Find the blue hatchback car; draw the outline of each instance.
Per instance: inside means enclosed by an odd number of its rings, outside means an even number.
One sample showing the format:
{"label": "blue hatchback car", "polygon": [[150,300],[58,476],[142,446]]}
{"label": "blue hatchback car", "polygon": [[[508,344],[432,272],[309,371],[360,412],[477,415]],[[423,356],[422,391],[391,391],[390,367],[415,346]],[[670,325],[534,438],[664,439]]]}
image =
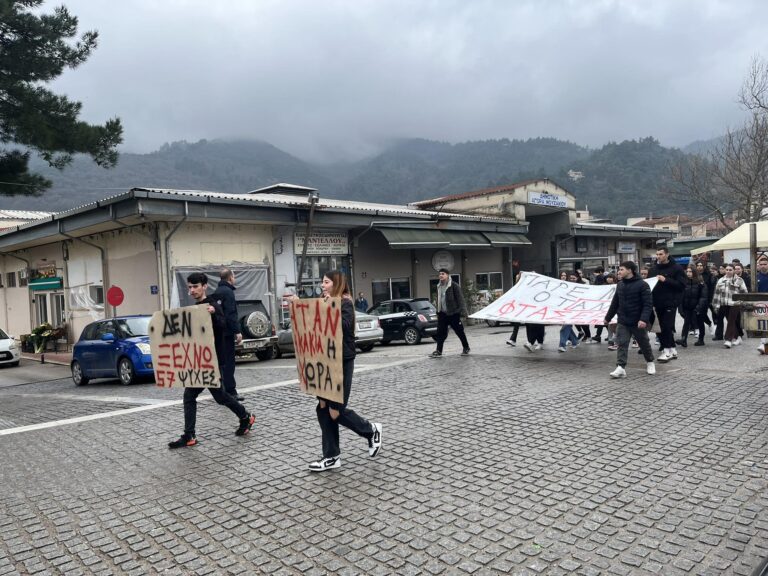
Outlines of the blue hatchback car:
{"label": "blue hatchback car", "polygon": [[137,315],[119,317],[97,321],[86,326],[74,347],[71,368],[73,381],[78,386],[87,384],[92,378],[118,378],[122,384],[128,385],[140,378],[150,378],[154,376],[148,331],[151,315]]}

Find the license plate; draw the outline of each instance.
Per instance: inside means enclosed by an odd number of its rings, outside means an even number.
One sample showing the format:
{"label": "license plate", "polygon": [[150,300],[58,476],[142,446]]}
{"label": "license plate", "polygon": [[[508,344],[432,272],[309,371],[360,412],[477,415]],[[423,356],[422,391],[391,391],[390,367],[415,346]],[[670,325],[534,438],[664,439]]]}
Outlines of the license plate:
{"label": "license plate", "polygon": [[369,329],[373,327],[373,323],[371,322],[360,322],[362,323],[358,323],[358,329]]}
{"label": "license plate", "polygon": [[257,346],[257,342],[255,341],[244,341],[243,344],[243,348],[254,348]]}

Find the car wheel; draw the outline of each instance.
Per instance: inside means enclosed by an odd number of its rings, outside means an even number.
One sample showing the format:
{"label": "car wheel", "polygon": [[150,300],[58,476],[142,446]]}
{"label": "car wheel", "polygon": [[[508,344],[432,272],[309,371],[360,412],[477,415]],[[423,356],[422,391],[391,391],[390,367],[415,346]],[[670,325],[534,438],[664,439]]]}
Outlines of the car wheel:
{"label": "car wheel", "polygon": [[359,348],[363,353],[368,352],[372,350],[374,346],[374,344],[367,344],[363,345],[360,345]]}
{"label": "car wheel", "polygon": [[404,332],[403,336],[406,344],[410,345],[414,345],[420,343],[421,339],[421,334],[418,329],[412,327],[408,327]]}
{"label": "car wheel", "polygon": [[84,376],[82,368],[78,361],[73,361],[71,367],[72,377],[74,382],[76,386],[80,386],[85,385],[89,382],[88,378]]}
{"label": "car wheel", "polygon": [[119,360],[118,365],[118,376],[121,384],[125,385],[129,385],[133,383],[135,379],[135,371],[132,363],[129,359],[124,357]]}
{"label": "car wheel", "polygon": [[254,353],[259,361],[267,361],[273,359],[275,354],[274,347],[271,346],[261,350],[258,350]]}
{"label": "car wheel", "polygon": [[273,350],[274,350],[274,357],[275,359],[279,359],[282,358],[283,354],[282,350],[278,347],[280,346],[275,346]]}
{"label": "car wheel", "polygon": [[499,322],[494,320],[488,320],[487,318],[486,323],[489,327],[495,327],[499,326]]}

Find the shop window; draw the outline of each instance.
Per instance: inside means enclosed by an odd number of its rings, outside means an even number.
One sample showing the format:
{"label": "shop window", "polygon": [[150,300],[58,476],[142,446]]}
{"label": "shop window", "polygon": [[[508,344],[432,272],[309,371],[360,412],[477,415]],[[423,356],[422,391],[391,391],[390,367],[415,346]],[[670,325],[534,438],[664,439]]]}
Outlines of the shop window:
{"label": "shop window", "polygon": [[[334,255],[328,256],[308,256],[304,259],[301,292],[304,296],[319,296],[321,293],[321,284],[323,276],[330,270],[338,270],[343,273],[350,279],[350,260],[349,256]],[[297,256],[297,267],[299,258]]]}
{"label": "shop window", "polygon": [[93,286],[89,286],[89,295],[94,304],[104,304],[104,291],[103,286],[95,286],[91,285]]}
{"label": "shop window", "polygon": [[503,290],[502,279],[502,272],[488,272],[486,273],[477,273],[475,276],[475,289],[481,291],[486,291],[497,292]]}
{"label": "shop window", "polygon": [[12,288],[17,286],[16,277],[16,273],[14,272],[9,272],[6,274],[7,286],[8,288]]}
{"label": "shop window", "polygon": [[372,305],[374,306],[383,301],[393,299],[411,298],[411,293],[410,278],[391,278],[372,281],[372,295],[373,301]]}

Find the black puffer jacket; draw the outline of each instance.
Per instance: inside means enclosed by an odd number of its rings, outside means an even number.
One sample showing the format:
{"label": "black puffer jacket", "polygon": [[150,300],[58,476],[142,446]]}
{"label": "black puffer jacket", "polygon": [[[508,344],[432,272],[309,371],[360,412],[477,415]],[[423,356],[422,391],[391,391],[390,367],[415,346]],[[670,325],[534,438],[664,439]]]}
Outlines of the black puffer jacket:
{"label": "black puffer jacket", "polygon": [[709,271],[710,270],[706,270],[700,275],[705,285],[707,290],[707,294],[708,304],[711,304],[712,300],[714,296],[714,290],[717,280]]}
{"label": "black puffer jacket", "polygon": [[656,285],[653,291],[653,305],[658,308],[677,308],[680,304],[684,288],[687,278],[682,267],[670,258],[666,264],[661,264],[657,262],[651,269],[648,276],[650,279],[662,274],[665,278],[664,282],[659,281]]}
{"label": "black puffer jacket", "polygon": [[355,315],[354,306],[352,300],[348,298],[341,298],[341,305],[342,335],[343,360],[347,360],[355,358],[356,354],[355,337]]}
{"label": "black puffer jacket", "polygon": [[631,278],[623,279],[617,284],[617,288],[605,318],[605,324],[609,323],[613,316],[618,314],[617,323],[627,326],[636,326],[638,322],[642,320],[648,325],[652,310],[652,300],[650,288],[644,280],[637,276]]}
{"label": "black puffer jacket", "polygon": [[706,284],[702,282],[687,278],[683,293],[681,305],[681,309],[685,311],[695,310],[700,314],[706,310],[708,305],[708,290]]}

